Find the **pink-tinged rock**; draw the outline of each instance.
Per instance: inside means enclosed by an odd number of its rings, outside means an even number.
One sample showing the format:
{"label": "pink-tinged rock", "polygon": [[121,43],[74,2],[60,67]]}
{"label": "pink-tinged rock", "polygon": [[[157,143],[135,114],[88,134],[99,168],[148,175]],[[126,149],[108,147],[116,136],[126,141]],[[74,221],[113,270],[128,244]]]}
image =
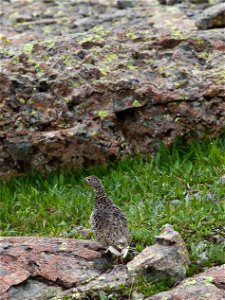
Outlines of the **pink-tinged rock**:
{"label": "pink-tinged rock", "polygon": [[160,293],[156,295],[150,297],[145,300],[198,300],[202,299],[207,300],[221,300],[225,299],[225,265],[220,266],[211,268],[203,273],[197,275],[193,277],[183,280],[180,284],[169,291]]}
{"label": "pink-tinged rock", "polygon": [[185,244],[182,238],[179,233],[175,231],[170,225],[166,225],[161,235],[156,237],[156,244],[146,248],[130,262],[127,265],[129,272],[138,272],[147,273],[148,277],[159,278],[168,278],[173,277],[175,281],[179,281],[185,278],[186,270],[187,266],[190,264],[189,255]]}
{"label": "pink-tinged rock", "polygon": [[[7,298],[11,293],[12,287],[16,300],[17,290],[16,292],[17,285],[26,284],[31,279],[38,278],[43,281],[47,282],[51,285],[67,288],[81,283],[95,277],[108,268],[108,262],[102,251],[102,247],[97,242],[89,241],[68,239],[23,237],[13,237],[11,238],[0,238],[0,299]],[[32,284],[30,283],[29,288],[32,292]],[[20,289],[18,285],[18,294]],[[37,284],[36,280],[34,283]]]}
{"label": "pink-tinged rock", "polygon": [[[120,159],[129,154],[141,153],[147,155],[157,150],[161,141],[170,147],[178,136],[186,140],[195,136],[200,140],[206,136],[217,137],[223,133],[225,120],[224,49],[225,41],[224,34],[219,30],[195,32],[183,32],[172,28],[170,32],[166,30],[146,27],[146,21],[142,20],[144,27],[128,26],[118,32],[104,30],[100,39],[98,33],[91,33],[92,41],[86,40],[83,35],[69,36],[60,36],[50,43],[43,41],[34,44],[31,53],[21,50],[21,54],[17,56],[18,52],[3,60],[0,78],[1,119],[0,124],[0,177],[24,173],[28,170],[51,171],[64,167],[75,169],[85,168],[89,165],[105,164],[112,159]],[[181,23],[181,11],[175,11],[176,22]],[[165,15],[171,16],[164,7],[159,9]],[[156,15],[162,24],[162,15]],[[45,57],[47,61],[43,64],[41,57]],[[54,43],[54,55],[49,55],[53,50]],[[63,60],[66,50],[67,56]],[[174,26],[175,22],[169,22]]]}
{"label": "pink-tinged rock", "polygon": [[73,296],[73,299],[75,299],[79,300],[85,298],[86,295],[93,297],[90,299],[95,299],[95,297],[99,296],[99,292],[104,291],[105,291],[110,294],[111,292],[115,294],[118,292],[118,295],[122,292],[124,288],[131,284],[132,280],[127,269],[125,265],[117,265],[111,270],[102,274],[91,281],[87,283],[79,285],[77,287],[67,291],[60,293],[59,292],[59,297],[68,296]]}

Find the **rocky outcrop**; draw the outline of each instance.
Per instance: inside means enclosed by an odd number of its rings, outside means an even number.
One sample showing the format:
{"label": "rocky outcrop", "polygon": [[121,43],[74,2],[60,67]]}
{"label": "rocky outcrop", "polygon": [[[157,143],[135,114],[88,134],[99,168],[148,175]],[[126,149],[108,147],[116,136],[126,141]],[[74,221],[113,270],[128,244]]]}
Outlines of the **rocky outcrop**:
{"label": "rocky outcrop", "polygon": [[146,248],[130,262],[127,265],[129,271],[137,273],[140,272],[148,274],[148,278],[153,280],[158,279],[168,279],[172,277],[175,282],[180,281],[186,277],[186,267],[190,264],[189,255],[185,244],[180,234],[173,229],[171,225],[167,225],[161,235],[156,237],[156,244],[152,246]]}
{"label": "rocky outcrop", "polygon": [[[190,19],[176,6],[166,6],[137,3],[132,7],[120,9],[116,6],[90,3],[85,6],[72,1],[63,7],[54,1],[35,1],[24,6],[22,2],[16,1],[9,5],[5,1],[3,7],[3,33],[1,37],[4,47],[1,51],[2,63],[0,78],[0,110],[0,175],[4,176],[33,170],[52,171],[65,166],[75,169],[92,165],[103,164],[110,160],[122,158],[126,155],[138,153],[149,154],[157,149],[161,141],[170,146],[178,136],[186,140],[194,136],[200,139],[206,135],[215,137],[220,135],[223,131],[225,119],[224,51],[225,39],[222,30],[204,31],[196,31],[194,19]],[[73,19],[71,15],[66,26],[60,14],[71,14],[72,9],[77,18]],[[25,39],[31,42],[17,48]],[[68,34],[62,33],[69,27]],[[12,32],[7,31],[12,24]]]}
{"label": "rocky outcrop", "polygon": [[82,282],[92,280],[107,269],[111,260],[105,256],[102,248],[97,242],[67,239],[24,237],[14,238],[0,238],[0,300],[8,300],[33,299],[37,296],[48,297],[66,288],[69,288]]}
{"label": "rocky outcrop", "polygon": [[90,241],[67,239],[45,238],[0,238],[0,300],[41,299],[48,299],[56,295],[60,298],[67,297],[73,297],[73,299],[81,299],[88,296],[94,299],[102,290],[106,293],[112,292],[116,295],[120,295],[124,289],[129,288],[136,282],[140,280],[140,273],[143,279],[146,275],[149,280],[169,279],[173,277],[175,281],[179,281],[185,277],[185,270],[189,263],[190,263],[186,247],[180,235],[170,226],[166,226],[164,230],[160,236],[156,237],[156,244],[147,248],[126,265],[117,265],[112,268],[113,261],[111,257],[106,255],[103,248],[97,243]]}
{"label": "rocky outcrop", "polygon": [[[107,32],[93,33],[88,39],[83,36],[76,36],[65,39],[57,38],[53,43],[45,42],[33,44],[31,51],[23,52],[2,64],[1,85],[1,133],[0,169],[3,176],[9,172],[25,172],[32,169],[45,170],[54,170],[59,167],[68,166],[72,168],[78,168],[105,162],[110,159],[120,158],[127,154],[142,153],[147,154],[155,150],[161,141],[170,146],[178,136],[187,139],[194,135],[200,139],[206,134],[215,137],[222,133],[225,120],[224,83],[223,65],[224,36],[222,32],[194,33],[186,35],[180,32],[158,34],[148,29],[140,30],[136,29],[131,32],[124,32],[119,36]],[[41,60],[45,56],[46,62]]]}
{"label": "rocky outcrop", "polygon": [[225,299],[225,265],[223,265],[218,267],[214,267],[206,271],[191,278],[186,279],[179,284],[178,286],[174,288],[170,291],[160,293],[156,295],[150,297],[145,300],[186,300],[186,299],[191,300],[203,299],[206,300],[220,300]]}
{"label": "rocky outcrop", "polygon": [[98,243],[91,241],[58,238],[24,237],[0,237],[0,300],[18,300],[77,299],[100,299],[101,294],[105,297],[110,294],[119,299],[123,294],[123,299],[131,299],[131,290],[135,299],[160,300],[164,299],[179,300],[195,300],[201,297],[207,300],[222,300],[225,296],[225,275],[225,265],[209,269],[204,272],[193,277],[185,279],[171,290],[147,298],[133,289],[141,280],[156,281],[162,279],[168,280],[172,278],[179,283],[185,276],[185,270],[190,262],[186,247],[180,235],[168,224],[160,235],[156,237],[156,244],[145,249],[126,265],[113,265],[113,258],[105,254],[104,250]]}

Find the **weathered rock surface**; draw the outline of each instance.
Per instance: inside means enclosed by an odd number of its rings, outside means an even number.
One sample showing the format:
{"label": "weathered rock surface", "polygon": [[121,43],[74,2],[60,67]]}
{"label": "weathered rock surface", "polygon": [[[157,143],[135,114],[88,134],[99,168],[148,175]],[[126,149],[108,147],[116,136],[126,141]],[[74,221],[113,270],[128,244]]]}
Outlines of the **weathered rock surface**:
{"label": "weathered rock surface", "polygon": [[68,296],[72,296],[73,298],[78,300],[83,299],[90,297],[90,299],[95,299],[95,297],[99,296],[99,292],[104,291],[106,292],[106,294],[114,293],[114,295],[120,295],[123,290],[127,287],[131,285],[132,279],[125,265],[119,265],[114,267],[114,269],[101,275],[89,283],[81,285],[77,287],[67,291],[59,293],[58,296],[61,297]]}
{"label": "weathered rock surface", "polygon": [[214,267],[206,271],[191,278],[186,279],[183,281],[176,287],[171,290],[172,291],[163,292],[145,299],[148,300],[183,300],[196,300],[200,299],[209,300],[220,300],[225,299],[225,265],[221,265],[223,266]]}
{"label": "weathered rock surface", "polygon": [[[3,3],[2,22],[2,46],[1,50],[2,64],[0,79],[0,175],[15,174],[34,169],[51,171],[61,167],[79,168],[107,162],[108,160],[121,158],[128,154],[140,153],[147,154],[156,150],[161,140],[170,146],[177,136],[188,139],[194,135],[200,139],[205,135],[218,136],[223,132],[225,117],[224,52],[225,36],[220,30],[208,31],[195,31],[195,20],[187,17],[183,11],[176,6],[165,7],[150,1],[140,1],[132,7],[118,9],[115,0],[113,5],[101,1],[82,3],[75,1],[51,1],[40,1],[32,0],[28,2],[15,1]],[[26,40],[32,42],[21,46]]]}
{"label": "weathered rock surface", "polygon": [[23,237],[13,238],[0,238],[0,299],[5,300],[34,299],[35,296],[49,296],[63,289],[71,287],[85,281],[91,280],[103,272],[108,268],[109,261],[104,254],[103,250],[99,244],[91,241],[67,239]]}
{"label": "weathered rock surface", "polygon": [[[96,26],[102,26],[107,30],[119,31],[135,24],[146,25],[152,25],[158,28],[168,28],[177,27],[181,29],[191,29],[196,28],[194,21],[188,19],[184,13],[176,7],[168,8],[162,7],[158,5],[156,0],[144,1],[131,0],[127,1],[105,0],[86,1],[68,0],[41,1],[35,0],[23,1],[19,0],[14,0],[10,2],[3,2],[1,6],[2,12],[2,25],[1,30],[4,47],[9,47],[12,45],[20,45],[29,41],[35,41],[42,39],[50,38],[54,36],[64,36],[76,33],[87,32]],[[153,25],[151,18],[154,14],[154,20]],[[164,22],[161,21],[163,16]]]}
{"label": "weathered rock surface", "polygon": [[50,42],[35,43],[31,48],[2,63],[1,86],[1,112],[0,137],[1,141],[0,164],[1,173],[5,175],[9,172],[23,172],[31,169],[50,170],[65,166],[76,168],[85,167],[90,164],[104,163],[109,159],[120,158],[127,154],[140,153],[146,154],[156,150],[161,140],[170,146],[178,135],[186,139],[195,134],[199,139],[206,135],[217,136],[222,134],[225,120],[224,81],[223,67],[225,63],[224,50],[225,38],[223,33],[217,30],[206,33],[193,33],[186,35],[180,32],[164,33],[146,28],[134,29],[112,36],[112,32],[101,31],[88,36],[72,36]]}
{"label": "weathered rock surface", "polygon": [[182,238],[179,233],[175,231],[170,225],[167,225],[161,235],[156,237],[156,244],[146,248],[130,262],[127,265],[129,271],[132,272],[143,272],[143,271],[147,274],[149,279],[163,278],[166,279],[173,277],[175,281],[180,281],[186,277],[186,269],[190,262],[188,252],[185,244]]}
{"label": "weathered rock surface", "polygon": [[180,235],[169,226],[167,226],[161,235],[156,238],[157,244],[147,248],[126,265],[116,265],[112,270],[112,259],[104,254],[103,250],[99,244],[94,242],[81,240],[48,238],[0,238],[0,300],[44,299],[48,299],[56,295],[60,297],[69,296],[73,296],[73,299],[79,299],[89,296],[95,298],[101,290],[107,293],[113,292],[116,295],[120,295],[123,290],[140,280],[140,273],[150,281],[164,278],[168,279],[173,276],[176,281],[185,278],[185,269],[189,263],[188,253],[185,245]]}
{"label": "weathered rock surface", "polygon": [[220,3],[205,9],[200,15],[196,23],[196,24],[199,29],[206,29],[222,27],[224,28],[225,26],[225,3]]}

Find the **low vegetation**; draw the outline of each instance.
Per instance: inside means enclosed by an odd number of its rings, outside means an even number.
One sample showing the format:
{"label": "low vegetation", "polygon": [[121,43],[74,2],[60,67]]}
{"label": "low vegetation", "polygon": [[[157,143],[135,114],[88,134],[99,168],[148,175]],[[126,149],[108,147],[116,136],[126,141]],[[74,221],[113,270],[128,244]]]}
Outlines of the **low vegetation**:
{"label": "low vegetation", "polygon": [[[222,185],[220,178],[225,172],[225,137],[214,141],[206,141],[201,144],[194,142],[184,146],[178,140],[170,151],[162,145],[156,155],[146,158],[140,157],[128,158],[116,163],[112,163],[106,167],[90,168],[88,170],[70,173],[66,171],[55,174],[43,175],[35,174],[14,178],[9,181],[1,181],[0,198],[0,236],[32,235],[82,238],[79,234],[79,227],[89,227],[89,217],[92,209],[93,197],[92,191],[85,183],[83,179],[86,175],[95,174],[101,178],[109,195],[117,205],[121,207],[128,217],[134,246],[140,252],[145,246],[154,243],[154,236],[158,234],[164,224],[169,223],[173,225],[175,229],[180,232],[186,243],[189,251],[192,263],[188,272],[188,276],[208,266],[225,263],[224,249],[225,245],[225,228],[224,224],[225,208],[225,183]],[[165,283],[154,284],[145,280],[136,288],[144,293],[155,292],[166,288]]]}

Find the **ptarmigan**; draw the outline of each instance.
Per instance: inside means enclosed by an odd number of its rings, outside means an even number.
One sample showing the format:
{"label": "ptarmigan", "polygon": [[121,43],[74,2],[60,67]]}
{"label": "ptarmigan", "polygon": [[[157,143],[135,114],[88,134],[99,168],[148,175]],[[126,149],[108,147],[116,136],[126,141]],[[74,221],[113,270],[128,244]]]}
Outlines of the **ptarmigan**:
{"label": "ptarmigan", "polygon": [[128,227],[128,223],[126,218],[122,211],[107,197],[100,179],[95,176],[90,176],[85,178],[86,182],[94,189],[94,194],[95,198],[93,210],[90,218],[90,222],[92,230],[98,242],[102,244],[109,251],[118,257],[125,258],[127,254],[129,249],[130,235]]}

